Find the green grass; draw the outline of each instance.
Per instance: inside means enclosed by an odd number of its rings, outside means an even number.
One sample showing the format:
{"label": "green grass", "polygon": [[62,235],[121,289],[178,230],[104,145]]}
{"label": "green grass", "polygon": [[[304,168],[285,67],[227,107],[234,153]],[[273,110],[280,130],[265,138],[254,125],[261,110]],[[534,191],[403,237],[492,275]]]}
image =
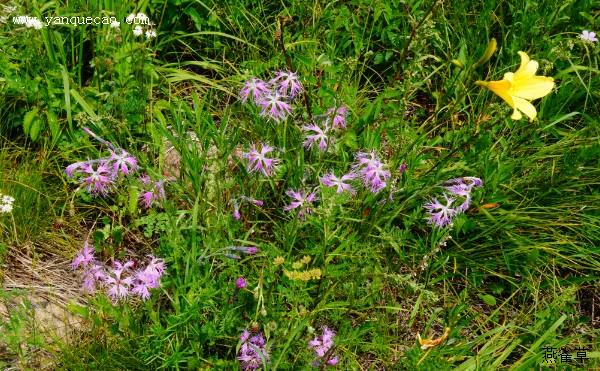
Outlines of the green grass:
{"label": "green grass", "polygon": [[[522,370],[551,368],[543,363],[544,347],[590,347],[584,367],[598,367],[600,248],[600,193],[599,46],[576,37],[583,30],[599,30],[594,1],[495,2],[349,1],[326,2],[174,1],[148,0],[134,8],[113,1],[31,2],[19,7],[20,14],[52,15],[110,13],[124,19],[130,12],[143,11],[157,23],[158,39],[134,39],[130,26],[123,24],[119,34],[105,26],[53,26],[36,32],[8,23],[0,32],[0,192],[16,197],[14,213],[0,216],[0,278],[11,274],[9,253],[33,241],[33,255],[42,260],[47,246],[65,246],[64,241],[82,241],[52,253],[70,261],[89,235],[103,261],[150,254],[164,258],[169,269],[149,301],[112,302],[102,294],[87,297],[88,305],[69,307],[85,324],[58,348],[36,340],[34,345],[51,353],[57,369],[236,369],[240,332],[255,325],[266,336],[271,353],[269,369],[308,369],[315,356],[307,345],[324,324],[336,330],[335,351],[342,369],[393,369]],[[126,180],[107,198],[90,198],[63,174],[68,164],[106,154],[106,149],[81,131],[86,126],[135,155],[145,172],[155,178],[174,173],[168,153],[180,154],[177,180],[167,183],[167,201],[147,211],[135,205],[138,187]],[[285,190],[318,185],[318,177],[333,169],[339,176],[351,167],[356,151],[374,149],[392,172],[391,184],[376,196],[361,188],[353,198],[321,186],[315,212],[304,221],[281,209],[290,202]],[[535,103],[539,116],[534,122],[510,120],[511,110],[499,97],[475,85],[476,80],[497,80],[518,68],[520,50],[539,62],[539,75],[555,77],[556,89]],[[253,75],[266,79],[289,64],[300,75],[309,99],[298,99],[293,117],[279,124],[264,120],[253,105],[240,103],[237,95],[243,83]],[[423,202],[441,193],[443,181],[460,176],[479,176],[485,184],[473,193],[472,206],[447,229],[439,230],[427,224]],[[336,103],[349,106],[348,127],[325,154],[303,148],[302,125]],[[12,330],[27,317],[17,312],[10,320],[0,316],[0,344],[0,362],[36,367],[31,338]],[[272,143],[281,162],[274,176],[268,178],[248,173],[240,153],[260,140]],[[306,282],[290,280],[283,272],[304,256],[312,257],[307,269],[321,269],[322,278]],[[226,246],[250,244],[260,248],[258,255],[234,261],[217,253]],[[232,198],[244,195],[266,201],[263,207],[243,204],[241,221],[232,218]],[[437,338],[450,327],[448,339],[432,349],[421,350],[415,336]],[[487,62],[477,65],[492,38],[497,40],[498,49]],[[235,280],[242,275],[249,281],[247,289],[235,291]],[[279,255],[286,260],[282,267],[272,263]],[[406,162],[404,175],[397,170]]]}

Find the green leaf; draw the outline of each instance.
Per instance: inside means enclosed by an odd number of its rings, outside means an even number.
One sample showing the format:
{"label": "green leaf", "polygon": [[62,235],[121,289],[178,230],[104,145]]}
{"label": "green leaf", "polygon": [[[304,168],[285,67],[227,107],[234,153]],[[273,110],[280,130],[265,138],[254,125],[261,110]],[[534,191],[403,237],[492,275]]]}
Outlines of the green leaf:
{"label": "green leaf", "polygon": [[71,88],[70,93],[70,94],[90,117],[93,121],[99,121],[99,117],[96,114],[92,108],[76,90],[72,89]]}
{"label": "green leaf", "polygon": [[29,134],[32,141],[36,141],[38,139],[40,131],[41,131],[43,122],[37,117],[33,120],[33,121],[31,125],[30,132]]}
{"label": "green leaf", "polygon": [[128,210],[131,215],[136,215],[137,211],[138,203],[139,191],[138,187],[134,186],[133,186],[129,188],[128,206]]}
{"label": "green leaf", "polygon": [[483,300],[483,302],[491,306],[495,306],[496,304],[496,300],[494,296],[487,294],[478,294],[479,298]]}
{"label": "green leaf", "polygon": [[37,117],[38,109],[37,107],[34,107],[31,111],[27,112],[24,117],[23,128],[25,135],[29,135],[32,122]]}
{"label": "green leaf", "polygon": [[59,138],[61,133],[60,125],[57,117],[52,110],[47,110],[46,115],[47,121],[49,126],[52,137],[52,141],[53,145],[57,142]]}

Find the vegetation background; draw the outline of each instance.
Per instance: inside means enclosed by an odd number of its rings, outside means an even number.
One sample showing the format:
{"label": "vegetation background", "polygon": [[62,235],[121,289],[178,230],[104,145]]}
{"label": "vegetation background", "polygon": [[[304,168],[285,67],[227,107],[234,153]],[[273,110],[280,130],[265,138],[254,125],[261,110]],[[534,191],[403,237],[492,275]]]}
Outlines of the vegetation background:
{"label": "vegetation background", "polygon": [[[9,369],[237,369],[240,332],[255,326],[265,334],[272,357],[267,369],[310,369],[315,356],[306,344],[324,324],[336,331],[335,347],[340,369],[391,370],[594,368],[599,366],[600,278],[600,89],[598,44],[578,39],[583,30],[599,30],[600,3],[596,0],[492,1],[291,0],[286,2],[237,0],[49,1],[25,1],[0,3],[0,193],[15,197],[13,213],[0,215],[0,366]],[[81,131],[86,126],[135,155],[148,174],[168,179],[166,202],[147,211],[138,206],[136,185],[127,184],[106,198],[92,198],[77,189],[63,173],[67,164],[98,156],[103,148]],[[168,271],[149,301],[111,302],[105,295],[83,296],[69,262],[88,237],[104,260],[153,254],[166,260]],[[351,199],[323,187],[315,213],[304,221],[281,209],[289,202],[285,190],[317,183],[317,176],[329,170],[346,171],[358,150],[375,149],[393,173],[394,184],[375,196],[364,190]],[[555,77],[556,90],[536,103],[538,120],[511,121],[509,107],[492,93],[474,85],[475,80],[499,80],[519,64],[518,50],[540,62],[539,74]],[[298,71],[310,102],[297,105],[293,117],[277,125],[259,116],[256,108],[238,101],[239,89],[252,75],[267,79],[276,71],[288,68]],[[479,176],[485,184],[475,192],[472,207],[443,231],[428,225],[422,204],[438,193],[444,180],[462,176]],[[348,128],[325,154],[302,148],[301,126],[336,103],[349,107]],[[261,140],[283,149],[277,175],[267,179],[247,172],[238,152]],[[11,16],[116,16],[122,23],[118,30],[105,25],[50,25],[37,30],[12,23]],[[287,268],[304,256],[312,257],[310,267],[322,269],[322,279],[305,282],[289,280],[272,260],[281,255]],[[586,360],[547,366],[544,347],[588,349]],[[142,11],[156,23],[157,38],[134,37],[125,17]],[[258,255],[234,261],[216,253],[229,245],[256,245]],[[232,219],[231,199],[242,194],[266,201],[264,207],[243,207],[241,220]],[[447,341],[423,351],[415,337],[437,338],[450,327]],[[476,66],[492,37],[499,47],[487,63]],[[235,280],[244,275],[248,288],[236,291]],[[408,169],[402,174],[397,170],[405,161]]]}

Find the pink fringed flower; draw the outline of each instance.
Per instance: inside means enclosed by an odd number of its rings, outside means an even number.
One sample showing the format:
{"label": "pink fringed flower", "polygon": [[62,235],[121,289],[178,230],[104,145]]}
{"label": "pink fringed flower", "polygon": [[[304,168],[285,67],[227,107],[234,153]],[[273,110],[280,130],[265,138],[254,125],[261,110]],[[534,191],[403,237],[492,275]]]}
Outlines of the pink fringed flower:
{"label": "pink fringed flower", "polygon": [[304,90],[300,82],[296,73],[288,71],[278,71],[273,79],[272,78],[269,82],[270,85],[275,87],[275,88],[280,95],[293,99]]}
{"label": "pink fringed flower", "polygon": [[284,207],[284,211],[288,211],[299,208],[298,217],[303,218],[307,215],[312,213],[312,205],[317,199],[316,192],[309,193],[305,190],[297,191],[291,189],[285,192],[287,195],[292,198],[292,202],[288,205]]}
{"label": "pink fringed flower", "polygon": [[450,197],[444,192],[443,196],[445,200],[445,204],[440,203],[436,197],[422,206],[428,211],[429,215],[428,224],[433,224],[439,228],[442,228],[447,225],[451,223],[453,219],[457,212],[452,205],[455,199]]}
{"label": "pink fringed flower", "polygon": [[106,277],[105,282],[108,287],[107,294],[110,297],[115,301],[126,298],[130,293],[130,289],[133,283],[133,277],[129,276],[124,278],[124,274],[127,274],[130,268],[134,265],[133,261],[129,261],[122,265],[119,261],[115,261],[113,269],[109,273]]}
{"label": "pink fringed flower", "polygon": [[336,193],[349,192],[351,194],[355,194],[355,191],[351,185],[345,182],[353,180],[358,176],[354,173],[350,173],[343,175],[340,179],[332,172],[320,178],[322,183],[326,186],[331,187],[337,187]]}
{"label": "pink fringed flower", "polygon": [[273,119],[277,123],[284,120],[291,114],[292,110],[291,106],[285,101],[283,96],[278,93],[272,93],[263,96],[258,103],[261,107],[261,116],[266,117]]}
{"label": "pink fringed flower", "polygon": [[266,346],[265,340],[260,333],[254,336],[250,337],[250,333],[246,330],[244,330],[240,337],[241,344],[237,359],[240,361],[242,370],[255,370],[261,368],[264,363],[269,363],[270,358]]}
{"label": "pink fringed flower", "polygon": [[357,162],[353,167],[358,173],[362,179],[365,186],[373,193],[377,193],[387,186],[386,181],[391,177],[391,173],[385,169],[385,165],[378,158],[374,151],[368,152],[370,153],[360,152],[356,155]]}
{"label": "pink fringed flower", "polygon": [[275,149],[266,144],[262,144],[260,150],[258,149],[256,144],[252,144],[249,152],[243,154],[244,158],[248,159],[248,164],[247,168],[248,172],[262,172],[265,176],[269,176],[273,174],[275,166],[279,163],[279,159],[275,158],[268,158],[267,154],[273,151]]}
{"label": "pink fringed flower", "polygon": [[262,98],[270,93],[270,90],[266,82],[257,78],[253,78],[245,82],[244,87],[240,90],[240,95],[242,102],[246,102],[249,97],[252,97],[254,103],[260,102]]}
{"label": "pink fringed flower", "polygon": [[111,149],[111,155],[108,161],[112,167],[115,174],[122,173],[129,176],[130,172],[136,172],[139,167],[136,158],[131,155],[123,149],[118,149],[114,151]]}
{"label": "pink fringed flower", "polygon": [[[164,188],[164,180],[160,180],[154,182],[153,186],[149,189],[147,189],[140,194],[140,200],[142,205],[145,209],[149,209],[155,202],[164,200],[166,198]],[[148,182],[151,184],[153,182]]]}
{"label": "pink fringed flower", "polygon": [[323,361],[327,365],[332,366],[336,365],[339,361],[337,357],[333,356],[330,351],[333,346],[336,333],[325,325],[322,330],[322,334],[316,337],[308,343],[309,347],[313,349],[319,359],[314,362],[315,367],[319,367]]}
{"label": "pink fringed flower", "polygon": [[329,116],[333,116],[332,121],[332,125],[333,129],[339,129],[337,128],[345,129],[346,127],[346,118],[348,111],[347,107],[343,106],[336,108],[334,107],[330,108],[327,112],[328,117]]}
{"label": "pink fringed flower", "polygon": [[103,195],[109,194],[108,193],[114,181],[114,176],[108,164],[104,162],[97,163],[87,163],[82,166],[81,171],[88,176],[83,179],[83,183],[90,194],[94,196]]}
{"label": "pink fringed flower", "polygon": [[79,268],[80,266],[84,268],[88,266],[94,259],[94,248],[89,246],[88,241],[84,241],[84,246],[79,252],[73,260],[71,266],[73,270]]}
{"label": "pink fringed flower", "polygon": [[318,125],[312,124],[310,125],[306,125],[302,127],[302,130],[308,133],[312,132],[314,134],[307,134],[304,143],[303,143],[305,147],[310,148],[318,144],[319,150],[323,151],[327,149],[329,138],[326,133],[327,131],[327,126],[325,129],[321,129]]}

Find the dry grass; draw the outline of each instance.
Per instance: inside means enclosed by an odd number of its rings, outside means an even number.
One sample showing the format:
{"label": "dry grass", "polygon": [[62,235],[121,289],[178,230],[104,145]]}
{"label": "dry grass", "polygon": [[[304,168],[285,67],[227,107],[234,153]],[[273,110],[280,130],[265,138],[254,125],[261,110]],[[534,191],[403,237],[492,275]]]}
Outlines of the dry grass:
{"label": "dry grass", "polygon": [[[60,243],[36,245],[30,242],[20,246],[10,246],[5,262],[1,269],[2,289],[5,294],[0,301],[0,324],[9,321],[11,317],[20,319],[22,326],[12,327],[12,331],[18,331],[19,338],[33,340],[19,343],[21,357],[15,357],[10,361],[16,369],[34,367],[44,369],[53,369],[52,354],[64,343],[68,343],[71,336],[83,327],[83,321],[78,316],[70,312],[68,308],[69,304],[84,305],[86,301],[81,292],[79,280],[70,269],[70,261],[52,252],[62,250]],[[43,346],[31,346],[38,343],[37,339],[43,339]],[[0,349],[7,347],[7,344],[1,344]],[[11,349],[13,354],[16,349]]]}

